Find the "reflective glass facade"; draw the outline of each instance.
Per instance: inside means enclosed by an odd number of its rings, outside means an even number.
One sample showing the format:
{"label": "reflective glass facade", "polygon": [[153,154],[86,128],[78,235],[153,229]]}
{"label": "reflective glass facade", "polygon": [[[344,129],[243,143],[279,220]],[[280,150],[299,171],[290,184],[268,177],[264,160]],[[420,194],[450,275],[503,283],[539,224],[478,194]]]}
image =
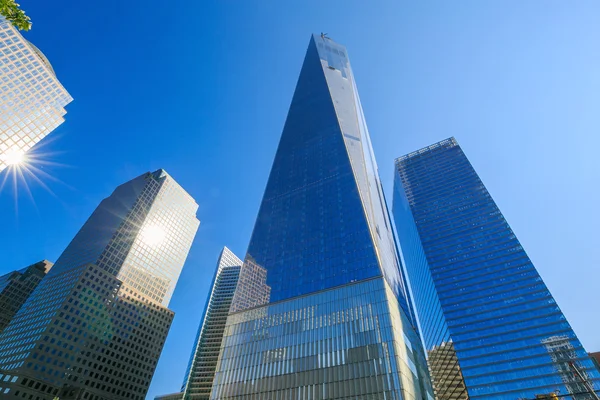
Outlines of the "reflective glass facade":
{"label": "reflective glass facade", "polygon": [[532,399],[539,395],[555,394],[566,399],[597,399],[591,391],[600,389],[600,374],[588,356],[513,232],[455,139],[451,138],[397,159],[393,208],[393,212],[424,341],[428,351],[432,378],[440,399]]}
{"label": "reflective glass facade", "polygon": [[206,303],[203,315],[182,387],[182,399],[187,400],[208,400],[210,395],[227,318],[238,281],[242,261],[226,247],[221,252],[217,265],[210,293]]}
{"label": "reflective glass facade", "polygon": [[117,399],[142,400],[147,390],[174,315],[166,306],[183,264],[199,223],[195,215],[197,204],[164,170],[152,173],[147,173],[120,186],[100,204],[0,336],[0,371],[12,383],[5,389],[7,398],[30,398],[51,399],[55,397],[92,400],[110,400]]}
{"label": "reflective glass facade", "polygon": [[411,323],[400,309],[396,298],[386,281],[380,277],[367,280],[230,315],[224,337],[211,399],[285,399],[302,400],[325,399],[434,399],[427,392],[426,367],[420,341]]}
{"label": "reflective glass facade", "polygon": [[137,292],[165,306],[169,303],[171,297],[199,224],[195,214],[198,206],[192,197],[171,177],[163,169],[140,176],[118,187],[113,194],[101,203],[57,261],[53,274],[86,263],[94,263],[119,279],[131,290]]}
{"label": "reflective glass facade", "polygon": [[47,58],[34,46],[22,37],[15,27],[0,15],[0,172],[10,164],[10,160],[17,155],[22,155],[51,132],[64,121],[65,106],[73,100],[58,80]]}
{"label": "reflective glass facade", "polygon": [[211,399],[250,398],[347,399],[388,398],[426,399],[431,393],[424,358],[413,323],[413,315],[400,271],[400,265],[380,181],[354,79],[345,48],[324,36],[312,36],[302,67],[238,283],[226,329]]}

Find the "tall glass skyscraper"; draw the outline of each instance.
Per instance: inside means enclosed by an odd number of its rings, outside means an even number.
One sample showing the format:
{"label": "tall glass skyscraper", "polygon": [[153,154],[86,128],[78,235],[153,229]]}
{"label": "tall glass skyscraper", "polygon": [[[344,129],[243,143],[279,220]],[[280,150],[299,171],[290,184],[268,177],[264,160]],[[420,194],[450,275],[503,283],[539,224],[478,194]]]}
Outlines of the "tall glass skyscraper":
{"label": "tall glass skyscraper", "polygon": [[231,304],[238,281],[242,261],[225,246],[219,257],[211,287],[205,306],[201,321],[180,392],[167,395],[157,396],[154,400],[209,400],[224,331]]}
{"label": "tall glass skyscraper", "polygon": [[65,106],[73,100],[58,80],[54,71],[48,60],[39,49],[27,41],[12,24],[0,15],[0,171],[19,160],[27,151],[64,121]]}
{"label": "tall glass skyscraper", "polygon": [[162,169],[152,173],[146,173],[120,186],[98,206],[39,285],[0,336],[0,385],[4,398],[53,399],[57,394],[60,399],[112,400],[116,399],[143,400],[147,391],[173,317],[173,312],[167,308],[168,304],[199,224],[195,214],[198,207],[194,199]]}
{"label": "tall glass skyscraper", "polygon": [[399,261],[381,185],[354,79],[345,48],[323,35],[311,38],[241,272],[224,334],[211,399],[426,399],[432,396],[422,347],[413,323],[413,316],[401,274]]}
{"label": "tall glass skyscraper", "polygon": [[425,344],[428,351],[432,377],[439,399],[484,399],[505,400],[528,399],[545,396],[579,400],[599,399],[592,391],[600,389],[600,374],[588,356],[518,240],[455,139],[451,138],[396,159],[393,213]]}

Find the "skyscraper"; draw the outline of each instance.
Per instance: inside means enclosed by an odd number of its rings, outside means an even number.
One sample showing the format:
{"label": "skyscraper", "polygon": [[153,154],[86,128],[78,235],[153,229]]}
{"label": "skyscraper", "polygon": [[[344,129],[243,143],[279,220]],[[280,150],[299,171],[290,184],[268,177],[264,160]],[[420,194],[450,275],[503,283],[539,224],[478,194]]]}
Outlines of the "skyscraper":
{"label": "skyscraper", "polygon": [[533,399],[537,396],[551,398],[556,393],[561,398],[581,400],[597,399],[590,388],[599,389],[600,375],[585,351],[518,240],[455,139],[450,138],[397,159],[393,207],[394,217],[425,344],[428,351],[433,382],[439,399]]}
{"label": "skyscraper", "polygon": [[205,303],[205,307],[184,380],[180,393],[156,397],[156,400],[172,398],[191,400],[209,400],[224,330],[231,303],[238,281],[242,261],[225,246],[219,257],[209,295]]}
{"label": "skyscraper", "polygon": [[399,266],[397,251],[370,141],[346,49],[322,34],[311,38],[241,272],[224,335],[211,399],[273,398],[300,399],[384,398],[391,399],[425,399],[431,397],[423,351],[413,323],[413,318]]}
{"label": "skyscraper", "polygon": [[1,333],[24,303],[46,274],[49,271],[53,264],[46,259],[17,271],[11,272],[0,277],[0,333]]}
{"label": "skyscraper", "polygon": [[0,336],[0,372],[4,377],[1,385],[5,398],[26,398],[53,399],[56,394],[62,399],[111,400],[118,399],[143,400],[146,393],[174,314],[167,307],[199,224],[195,215],[198,205],[163,169],[152,173],[146,173],[120,186],[98,206],[18,313]]}
{"label": "skyscraper", "polygon": [[49,61],[37,47],[27,41],[12,24],[0,15],[0,156],[0,171],[17,161],[32,147],[51,132],[64,121],[65,106],[73,100],[59,81]]}

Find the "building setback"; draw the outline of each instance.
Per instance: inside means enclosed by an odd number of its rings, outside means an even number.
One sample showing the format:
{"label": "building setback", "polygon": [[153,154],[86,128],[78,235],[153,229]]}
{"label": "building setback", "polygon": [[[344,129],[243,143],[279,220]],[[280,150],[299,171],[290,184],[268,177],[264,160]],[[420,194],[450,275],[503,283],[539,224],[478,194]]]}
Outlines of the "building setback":
{"label": "building setback", "polygon": [[209,295],[206,301],[203,314],[180,393],[176,393],[169,395],[157,396],[155,400],[167,399],[204,400],[209,400],[222,340],[228,314],[238,280],[242,261],[225,246],[219,257]]}
{"label": "building setback", "polygon": [[160,395],[155,397],[155,400],[182,400],[183,398],[183,392],[178,392],[176,393],[168,394],[164,395]]}
{"label": "building setback", "polygon": [[59,126],[64,120],[65,111],[64,107],[73,100],[59,81],[49,61],[38,48],[26,40],[13,25],[0,15],[0,94],[0,163],[0,172],[24,155],[29,149]]}
{"label": "building setback", "polygon": [[543,398],[598,399],[593,391],[599,388],[600,374],[590,359],[518,240],[455,139],[451,138],[396,159],[393,213],[424,341],[429,355],[431,373],[438,399],[483,399],[506,400]]}
{"label": "building setback", "polygon": [[384,399],[405,400],[432,398],[423,349],[414,325],[412,309],[406,293],[388,213],[354,79],[345,48],[324,35],[311,38],[240,275],[224,334],[211,399]]}
{"label": "building setback", "polygon": [[71,242],[52,268],[0,336],[0,386],[6,399],[52,399],[57,395],[60,399],[113,400],[144,400],[173,317],[173,312],[167,308],[171,296],[199,224],[196,216],[197,204],[164,170],[152,173],[146,173],[116,188],[110,196],[102,201]]}
{"label": "building setback", "polygon": [[43,260],[20,270],[11,272],[0,277],[0,333],[1,333],[24,303],[32,292],[50,269],[53,264],[47,260]]}
{"label": "building setback", "polygon": [[600,352],[591,352],[593,353],[589,353],[589,355],[595,363],[598,369],[600,369]]}

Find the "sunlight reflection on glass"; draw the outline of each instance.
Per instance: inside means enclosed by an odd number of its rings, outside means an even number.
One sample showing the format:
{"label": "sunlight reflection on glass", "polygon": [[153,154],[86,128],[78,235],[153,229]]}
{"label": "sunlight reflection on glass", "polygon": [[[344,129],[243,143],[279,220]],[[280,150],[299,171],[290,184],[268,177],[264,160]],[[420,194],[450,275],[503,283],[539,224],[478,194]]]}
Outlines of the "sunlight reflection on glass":
{"label": "sunlight reflection on glass", "polygon": [[142,229],[140,233],[142,241],[146,244],[150,246],[156,246],[160,244],[165,239],[166,233],[162,228],[156,225],[147,225]]}

